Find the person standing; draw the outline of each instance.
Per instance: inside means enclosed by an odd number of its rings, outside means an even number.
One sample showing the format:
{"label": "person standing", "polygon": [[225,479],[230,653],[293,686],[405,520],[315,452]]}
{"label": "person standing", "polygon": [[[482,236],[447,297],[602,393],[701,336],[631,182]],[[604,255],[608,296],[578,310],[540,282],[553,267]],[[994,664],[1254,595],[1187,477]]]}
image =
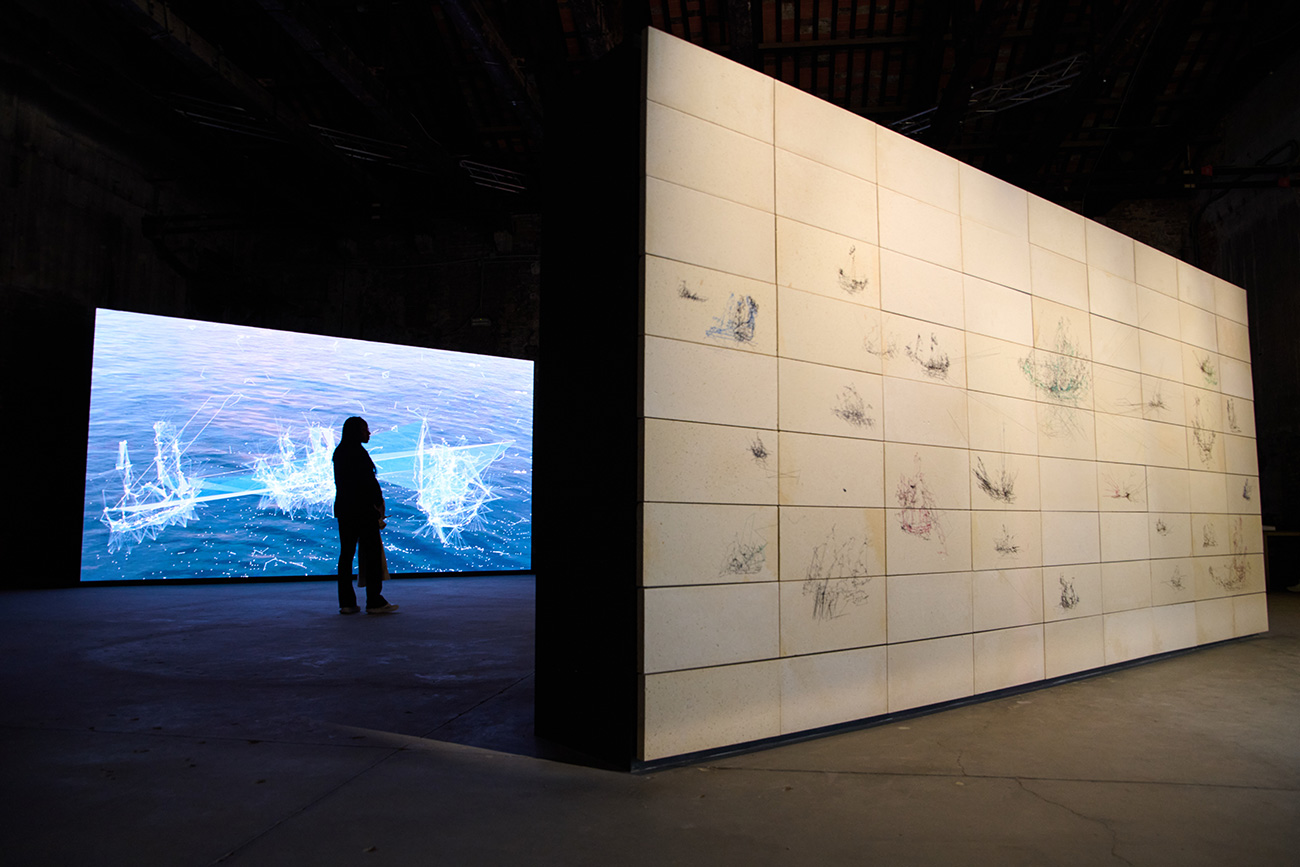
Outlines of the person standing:
{"label": "person standing", "polygon": [[332,457],[336,493],[334,512],[338,525],[341,548],[338,564],[338,600],[341,614],[356,614],[360,611],[352,584],[352,561],[357,554],[359,576],[366,591],[366,614],[387,614],[397,610],[397,605],[388,603],[382,594],[382,582],[385,575],[383,549],[380,534],[385,508],[375,465],[363,445],[371,439],[368,424],[361,417],[350,417],[344,422],[340,441]]}

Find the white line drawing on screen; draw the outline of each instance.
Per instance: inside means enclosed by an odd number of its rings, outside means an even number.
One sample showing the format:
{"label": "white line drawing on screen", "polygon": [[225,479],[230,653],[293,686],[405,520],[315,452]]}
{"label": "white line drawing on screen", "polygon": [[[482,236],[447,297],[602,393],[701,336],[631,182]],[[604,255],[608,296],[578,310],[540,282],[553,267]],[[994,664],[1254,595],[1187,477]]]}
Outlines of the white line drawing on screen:
{"label": "white line drawing on screen", "polygon": [[710,337],[722,338],[742,343],[752,342],[756,332],[758,305],[753,296],[731,293],[724,315],[714,317],[715,325],[710,327],[705,334]]}
{"label": "white line drawing on screen", "polygon": [[837,541],[835,528],[833,525],[822,545],[814,546],[802,591],[803,596],[814,595],[813,616],[815,620],[825,621],[847,614],[846,607],[861,605],[868,601],[871,578],[866,576],[870,557],[869,539],[852,536],[842,543]]}
{"label": "white line drawing on screen", "polygon": [[937,334],[931,333],[929,341],[928,352],[920,333],[913,343],[904,347],[905,355],[920,367],[924,375],[931,379],[946,380],[951,366],[950,356],[940,348]]}
{"label": "white line drawing on screen", "polygon": [[856,245],[849,247],[850,266],[847,275],[844,268],[839,269],[838,276],[838,284],[843,291],[851,295],[860,294],[869,284],[869,279],[865,277],[859,279],[857,275],[856,258]]}
{"label": "white line drawing on screen", "polygon": [[833,414],[848,423],[855,426],[869,429],[874,427],[875,419],[869,414],[873,407],[865,401],[853,385],[845,385],[837,395],[836,404],[831,410]]}

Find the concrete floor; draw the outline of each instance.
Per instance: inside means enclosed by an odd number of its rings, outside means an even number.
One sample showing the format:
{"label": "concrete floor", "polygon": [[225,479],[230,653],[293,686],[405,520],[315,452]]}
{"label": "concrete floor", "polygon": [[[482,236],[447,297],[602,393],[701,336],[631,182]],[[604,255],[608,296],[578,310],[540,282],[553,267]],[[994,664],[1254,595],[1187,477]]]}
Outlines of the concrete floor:
{"label": "concrete floor", "polygon": [[394,617],[338,616],[331,584],[85,588],[0,594],[0,637],[4,666],[0,865],[41,865],[654,865],[1022,864],[1253,865],[1300,864],[1300,595],[1270,596],[1271,633],[1071,683],[789,746],[641,776],[587,767],[532,737],[532,578],[398,580],[388,595],[403,607]]}

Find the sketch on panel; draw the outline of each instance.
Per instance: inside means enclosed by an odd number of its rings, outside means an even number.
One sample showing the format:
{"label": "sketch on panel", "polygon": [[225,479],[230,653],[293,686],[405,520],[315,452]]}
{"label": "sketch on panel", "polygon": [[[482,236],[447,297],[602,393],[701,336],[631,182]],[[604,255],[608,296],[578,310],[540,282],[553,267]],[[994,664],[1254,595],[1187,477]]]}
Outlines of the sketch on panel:
{"label": "sketch on panel", "polygon": [[699,295],[689,289],[685,280],[681,280],[678,292],[678,297],[689,301],[698,302],[706,302],[707,298]]}
{"label": "sketch on panel", "polygon": [[736,535],[728,546],[719,575],[747,575],[760,574],[765,567],[767,541],[754,527],[755,517],[750,515],[743,530]]}
{"label": "sketch on panel", "polygon": [[1234,399],[1230,398],[1227,401],[1227,415],[1229,428],[1232,433],[1241,433],[1242,429],[1238,422],[1235,403]]}
{"label": "sketch on panel", "polygon": [[1239,517],[1235,522],[1230,535],[1231,557],[1227,566],[1216,571],[1215,567],[1211,566],[1208,571],[1211,578],[1225,590],[1235,590],[1243,587],[1251,574],[1251,565],[1246,553],[1246,547],[1244,539],[1244,521]]}
{"label": "sketch on panel", "polygon": [[879,324],[875,324],[866,338],[864,338],[863,345],[867,353],[883,360],[893,358],[897,353],[896,345],[892,340],[886,341],[882,336]]}
{"label": "sketch on panel", "polygon": [[1062,611],[1069,611],[1077,608],[1081,601],[1081,599],[1075,589],[1073,577],[1067,578],[1063,572],[1057,577],[1060,589],[1060,594],[1058,606]]}
{"label": "sketch on panel", "polygon": [[1199,459],[1206,467],[1213,467],[1213,454],[1218,434],[1213,430],[1206,427],[1202,418],[1201,409],[1201,398],[1197,396],[1193,398],[1194,404],[1193,416],[1191,420],[1193,439],[1196,445]]}
{"label": "sketch on panel", "polygon": [[860,295],[869,284],[869,279],[865,277],[858,279],[856,261],[856,246],[850,246],[848,255],[850,262],[848,272],[843,268],[839,269],[838,276],[838,283],[841,289],[849,295]]}
{"label": "sketch on panel", "polygon": [[1203,356],[1199,353],[1193,353],[1204,379],[1206,386],[1214,386],[1218,384],[1218,375],[1214,360],[1211,356],[1207,354]]}
{"label": "sketch on panel", "polygon": [[1163,520],[1158,518],[1155,525],[1155,532],[1162,537],[1168,536],[1169,529]]}
{"label": "sketch on panel", "polygon": [[1017,473],[1008,473],[1003,456],[1000,468],[995,473],[988,470],[985,466],[981,457],[975,457],[976,465],[972,471],[979,487],[991,499],[1009,504],[1014,503],[1015,499],[1014,485]]}
{"label": "sketch on panel", "polygon": [[905,533],[930,542],[932,536],[938,540],[941,553],[946,553],[946,536],[932,492],[920,467],[921,458],[915,455],[916,470],[913,475],[901,475],[896,491],[896,498],[900,507],[897,514],[900,527]]}
{"label": "sketch on panel", "polygon": [[1203,549],[1216,548],[1220,545],[1217,539],[1217,533],[1212,523],[1206,522],[1202,528],[1202,541],[1201,545]]}
{"label": "sketch on panel", "polygon": [[869,413],[873,408],[858,392],[853,385],[846,385],[837,393],[836,404],[831,410],[833,414],[849,424],[866,429],[872,429],[875,424],[875,418]]}
{"label": "sketch on panel", "polygon": [[1185,588],[1186,577],[1182,572],[1180,565],[1175,564],[1173,573],[1163,583],[1178,592],[1182,592]]}
{"label": "sketch on panel", "polygon": [[852,537],[843,542],[837,540],[833,525],[824,542],[814,547],[802,591],[804,596],[814,596],[813,618],[822,622],[847,614],[847,607],[863,604],[868,601],[871,578],[866,576],[870,557],[869,539]]}
{"label": "sketch on panel", "polygon": [[920,367],[925,376],[938,380],[947,380],[951,362],[948,354],[940,348],[937,334],[931,333],[928,348],[923,340],[922,336],[918,334],[914,342],[904,347],[905,355]]}
{"label": "sketch on panel", "polygon": [[1253,488],[1252,488],[1252,479],[1245,479],[1242,490],[1242,499],[1249,502],[1252,498]]}
{"label": "sketch on panel", "polygon": [[994,547],[1001,558],[1015,558],[1019,556],[1020,546],[1015,543],[1015,538],[1004,523],[1002,526],[1002,535],[994,540]]}
{"label": "sketch on panel", "polygon": [[1163,385],[1158,383],[1154,393],[1146,403],[1146,407],[1154,413],[1158,418],[1162,418],[1164,414],[1169,408],[1165,401],[1163,393]]}
{"label": "sketch on panel", "polygon": [[1141,506],[1144,502],[1145,483],[1138,472],[1132,470],[1122,478],[1113,473],[1108,473],[1103,476],[1104,494],[1107,498],[1126,502],[1136,506]]}
{"label": "sketch on panel", "polygon": [[755,336],[758,305],[753,296],[731,293],[724,314],[714,318],[715,324],[706,331],[707,336],[727,339],[742,343],[752,342]]}
{"label": "sketch on panel", "polygon": [[1032,351],[1019,361],[1021,369],[1031,384],[1047,399],[1059,404],[1076,406],[1087,396],[1090,385],[1090,373],[1081,348],[1070,338],[1066,321],[1063,317],[1058,323],[1057,339],[1052,354],[1043,357]]}
{"label": "sketch on panel", "polygon": [[756,435],[749,445],[749,448],[753,461],[766,468],[767,466],[767,459],[770,455],[760,436]]}

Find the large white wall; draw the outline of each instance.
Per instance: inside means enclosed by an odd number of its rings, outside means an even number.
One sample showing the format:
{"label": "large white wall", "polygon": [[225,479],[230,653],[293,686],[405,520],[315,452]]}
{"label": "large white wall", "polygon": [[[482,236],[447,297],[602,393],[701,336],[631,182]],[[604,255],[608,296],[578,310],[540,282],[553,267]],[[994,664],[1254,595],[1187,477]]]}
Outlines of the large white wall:
{"label": "large white wall", "polygon": [[647,761],[900,711],[1267,630],[1245,291],[848,112],[653,29],[646,50],[641,685],[641,759]]}

